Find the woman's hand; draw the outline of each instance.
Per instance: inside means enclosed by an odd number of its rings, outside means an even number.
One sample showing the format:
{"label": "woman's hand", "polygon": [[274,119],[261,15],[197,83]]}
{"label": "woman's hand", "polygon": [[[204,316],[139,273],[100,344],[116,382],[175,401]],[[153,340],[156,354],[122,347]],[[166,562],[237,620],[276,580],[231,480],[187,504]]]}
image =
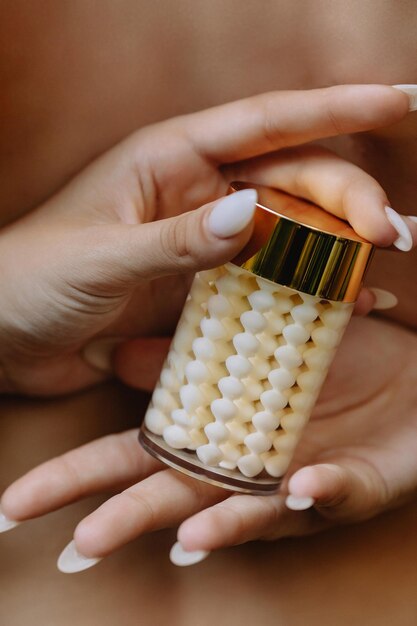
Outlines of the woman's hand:
{"label": "woman's hand", "polygon": [[[178,537],[186,551],[205,550],[209,551],[259,538],[270,539],[312,533],[336,524],[364,520],[415,497],[417,489],[417,461],[415,437],[417,426],[417,336],[390,323],[368,318],[360,318],[352,322],[341,345],[313,417],[306,429],[280,493],[269,496],[234,495],[166,468],[139,448],[136,430],[100,439],[45,463],[18,480],[5,491],[1,504],[3,512],[11,520],[23,520],[36,517],[92,494],[114,490],[118,492],[79,524],[74,535],[77,552],[92,561],[79,557],[73,550],[66,567],[75,571],[85,568],[140,535],[162,528],[180,525]],[[295,498],[294,506],[303,506],[313,499],[314,507],[302,511],[291,511],[284,504],[288,492]]]}
{"label": "woman's hand", "polygon": [[230,229],[224,215],[210,220],[215,199],[225,194],[229,180],[238,179],[273,185],[321,204],[326,209],[350,221],[357,232],[378,245],[410,248],[417,240],[417,224],[392,212],[390,222],[384,209],[389,202],[377,182],[355,166],[322,149],[299,144],[334,135],[363,131],[392,124],[407,115],[408,96],[391,87],[358,85],[308,91],[269,93],[143,128],[97,160],[45,204],[0,232],[1,303],[0,318],[0,390],[49,395],[74,391],[104,379],[110,374],[100,370],[90,341],[111,337],[110,346],[134,336],[169,336],[179,314],[192,273],[230,260],[244,245],[251,234],[250,205],[239,207],[247,217]]}

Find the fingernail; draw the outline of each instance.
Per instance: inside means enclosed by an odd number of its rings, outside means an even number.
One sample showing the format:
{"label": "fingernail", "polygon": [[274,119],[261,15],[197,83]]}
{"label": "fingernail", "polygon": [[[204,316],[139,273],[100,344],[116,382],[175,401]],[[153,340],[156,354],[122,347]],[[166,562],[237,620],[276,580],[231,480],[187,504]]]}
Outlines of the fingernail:
{"label": "fingernail", "polygon": [[208,229],[215,235],[220,238],[226,238],[234,236],[243,230],[251,221],[254,215],[257,198],[257,192],[253,189],[245,189],[233,193],[222,199],[214,208],[211,212],[208,221]]}
{"label": "fingernail", "polygon": [[399,84],[391,86],[407,94],[409,97],[410,104],[409,105],[409,111],[417,110],[417,84]]}
{"label": "fingernail", "polygon": [[170,551],[170,559],[173,564],[179,566],[189,566],[200,562],[206,558],[211,553],[203,550],[191,551],[185,551],[180,542],[176,542],[172,547]]}
{"label": "fingernail", "polygon": [[296,497],[292,495],[288,495],[286,499],[286,507],[292,510],[297,511],[305,510],[312,507],[315,502],[314,498],[310,497]]}
{"label": "fingernail", "polygon": [[412,249],[413,243],[411,233],[407,225],[400,214],[399,214],[394,210],[390,207],[386,206],[385,211],[388,219],[391,224],[395,229],[399,236],[393,243],[396,248],[402,251],[408,251]]}
{"label": "fingernail", "polygon": [[57,562],[57,568],[63,573],[76,573],[88,569],[92,567],[102,560],[101,558],[89,558],[80,554],[76,549],[74,540],[72,540],[64,549],[60,555]]}
{"label": "fingernail", "polygon": [[414,222],[417,223],[417,216],[407,216],[408,218],[409,219]]}
{"label": "fingernail", "polygon": [[125,341],[126,341],[126,338],[118,337],[107,337],[95,340],[85,346],[82,353],[84,360],[91,366],[103,372],[110,373],[112,372],[112,355],[116,347]]}
{"label": "fingernail", "polygon": [[0,533],[6,532],[14,528],[19,525],[20,522],[14,521],[7,518],[0,508]]}
{"label": "fingernail", "polygon": [[372,309],[382,310],[392,308],[398,305],[398,300],[396,296],[392,293],[388,291],[381,289],[372,287],[368,289],[374,294],[375,298],[375,302]]}

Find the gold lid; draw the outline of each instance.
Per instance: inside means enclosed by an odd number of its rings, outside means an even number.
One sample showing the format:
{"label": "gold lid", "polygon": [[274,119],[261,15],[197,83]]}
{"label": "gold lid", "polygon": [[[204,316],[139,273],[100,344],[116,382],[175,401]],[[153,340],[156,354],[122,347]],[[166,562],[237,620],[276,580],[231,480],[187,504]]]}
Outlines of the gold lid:
{"label": "gold lid", "polygon": [[250,183],[232,182],[229,188],[229,193],[248,188],[256,189],[258,195],[257,208],[255,212],[253,234],[247,245],[232,262],[256,275],[292,289],[333,301],[354,302],[359,294],[365,273],[373,254],[373,245],[357,235],[347,223],[335,217],[319,207],[307,201],[275,189]]}

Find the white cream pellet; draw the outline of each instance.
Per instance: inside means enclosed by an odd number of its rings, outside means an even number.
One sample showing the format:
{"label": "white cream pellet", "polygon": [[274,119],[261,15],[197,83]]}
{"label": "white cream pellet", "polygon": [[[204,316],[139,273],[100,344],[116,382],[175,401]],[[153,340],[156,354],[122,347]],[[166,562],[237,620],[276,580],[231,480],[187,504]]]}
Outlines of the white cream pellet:
{"label": "white cream pellet", "polygon": [[215,418],[223,422],[226,422],[234,418],[237,412],[236,406],[230,399],[224,398],[214,400],[211,404],[211,410]]}
{"label": "white cream pellet", "polygon": [[295,384],[296,380],[294,375],[291,370],[281,368],[271,370],[268,376],[268,380],[273,388],[279,390],[284,390],[290,388]]}
{"label": "white cream pellet", "polygon": [[256,429],[264,433],[269,433],[274,431],[278,428],[280,424],[280,420],[276,413],[272,413],[268,411],[262,411],[257,413],[252,417],[252,422]]}
{"label": "white cream pellet", "polygon": [[212,318],[203,318],[201,321],[200,326],[203,336],[215,341],[219,339],[224,339],[227,333],[225,328],[219,319]]}
{"label": "white cream pellet", "polygon": [[173,411],[172,410],[171,416],[174,423],[181,426],[190,427],[191,425],[191,419],[189,415],[185,409],[177,409]]}
{"label": "white cream pellet", "polygon": [[230,303],[228,299],[223,295],[219,294],[215,294],[210,297],[207,302],[207,306],[209,314],[214,318],[221,319],[232,314],[233,314],[232,308]]}
{"label": "white cream pellet", "polygon": [[195,355],[196,359],[200,359],[203,361],[212,360],[216,360],[216,348],[214,343],[210,339],[203,337],[198,337],[193,341],[192,346],[193,351]]}
{"label": "white cream pellet", "polygon": [[237,465],[240,471],[247,477],[253,477],[259,474],[263,470],[264,466],[262,461],[258,455],[254,454],[248,454],[241,457],[238,462]]}
{"label": "white cream pellet", "polygon": [[189,451],[189,463],[195,456],[202,464],[252,479],[269,477],[277,480],[285,474],[310,414],[336,348],[353,309],[353,305],[325,301],[275,284],[229,264],[219,268],[199,273],[194,281],[150,407],[145,417],[145,424],[149,431],[162,437],[169,448]]}
{"label": "white cream pellet", "polygon": [[189,412],[197,408],[203,404],[205,404],[205,400],[204,395],[198,385],[188,384],[180,388],[179,394],[181,403],[185,410]]}
{"label": "white cream pellet", "polygon": [[166,389],[169,391],[174,392],[178,391],[181,384],[177,377],[176,378],[175,373],[168,368],[165,367],[161,373],[160,379],[161,387]]}
{"label": "white cream pellet", "polygon": [[298,350],[294,346],[290,345],[279,346],[275,352],[274,355],[279,364],[283,367],[290,370],[298,367],[302,365],[303,359]]}
{"label": "white cream pellet", "polygon": [[307,342],[310,337],[310,333],[301,325],[297,323],[293,323],[295,324],[290,324],[285,327],[282,332],[283,335],[288,344],[295,346],[298,346]]}
{"label": "white cream pellet", "polygon": [[209,370],[207,366],[203,361],[197,360],[193,360],[186,364],[185,370],[185,374],[187,378],[188,382],[197,385],[206,382],[210,378],[210,374]]}
{"label": "white cream pellet", "polygon": [[261,432],[255,432],[245,436],[244,443],[251,452],[257,454],[261,454],[268,451],[271,447],[271,439]]}
{"label": "white cream pellet", "polygon": [[246,357],[239,355],[230,355],[226,360],[226,367],[230,374],[238,378],[242,378],[246,377],[250,374],[253,367],[251,363]]}
{"label": "white cream pellet", "polygon": [[255,356],[259,349],[260,344],[257,338],[248,332],[242,332],[244,333],[239,333],[233,337],[233,344],[235,348],[237,353],[245,357],[250,357]]}
{"label": "white cream pellet", "polygon": [[147,428],[156,434],[161,435],[163,434],[165,428],[171,424],[170,419],[161,411],[153,407],[148,409],[146,416],[145,421]]}
{"label": "white cream pellet", "polygon": [[227,441],[230,432],[222,422],[217,421],[209,423],[205,426],[204,431],[206,435],[210,442],[217,444]]}
{"label": "white cream pellet", "polygon": [[248,297],[249,302],[253,310],[260,311],[260,312],[267,311],[274,308],[275,300],[272,294],[267,291],[259,290],[251,293]]}
{"label": "white cream pellet", "polygon": [[267,325],[267,322],[264,316],[260,313],[256,311],[250,310],[251,311],[246,311],[241,315],[240,320],[242,324],[246,331],[255,334],[259,333],[263,331]]}
{"label": "white cream pellet", "polygon": [[164,439],[170,447],[177,449],[181,449],[186,448],[191,441],[190,437],[186,430],[182,427],[178,425],[170,425],[165,428],[163,432]]}
{"label": "white cream pellet", "polygon": [[172,393],[166,389],[160,387],[155,389],[152,400],[154,405],[159,409],[168,413],[174,409],[178,408],[178,403]]}
{"label": "white cream pellet", "polygon": [[274,390],[269,390],[262,393],[260,397],[260,400],[263,406],[272,413],[274,413],[284,408],[288,404],[288,400],[282,392]]}
{"label": "white cream pellet", "polygon": [[307,324],[316,320],[318,316],[318,312],[316,307],[311,304],[304,303],[293,307],[291,311],[291,315],[295,322],[302,324]]}
{"label": "white cream pellet", "polygon": [[197,448],[196,452],[199,459],[204,465],[212,466],[216,466],[222,459],[222,454],[219,448],[213,443],[209,443],[201,446]]}
{"label": "white cream pellet", "polygon": [[224,397],[230,399],[236,399],[242,396],[244,392],[245,388],[243,384],[237,377],[232,376],[228,376],[220,379],[218,383],[218,387],[223,396]]}

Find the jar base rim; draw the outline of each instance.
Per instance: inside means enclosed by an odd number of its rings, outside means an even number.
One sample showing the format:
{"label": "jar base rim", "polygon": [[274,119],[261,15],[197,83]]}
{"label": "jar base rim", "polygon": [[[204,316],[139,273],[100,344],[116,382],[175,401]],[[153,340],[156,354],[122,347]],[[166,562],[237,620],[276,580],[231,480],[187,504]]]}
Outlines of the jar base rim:
{"label": "jar base rim", "polygon": [[178,450],[172,451],[167,445],[161,437],[152,433],[147,428],[142,428],[139,433],[139,441],[144,450],[160,461],[172,468],[194,478],[222,488],[230,491],[254,495],[275,495],[281,483],[282,479],[256,479],[247,478],[242,475],[238,476],[237,472],[211,467],[204,466],[195,456],[191,457],[190,452],[183,450]]}

